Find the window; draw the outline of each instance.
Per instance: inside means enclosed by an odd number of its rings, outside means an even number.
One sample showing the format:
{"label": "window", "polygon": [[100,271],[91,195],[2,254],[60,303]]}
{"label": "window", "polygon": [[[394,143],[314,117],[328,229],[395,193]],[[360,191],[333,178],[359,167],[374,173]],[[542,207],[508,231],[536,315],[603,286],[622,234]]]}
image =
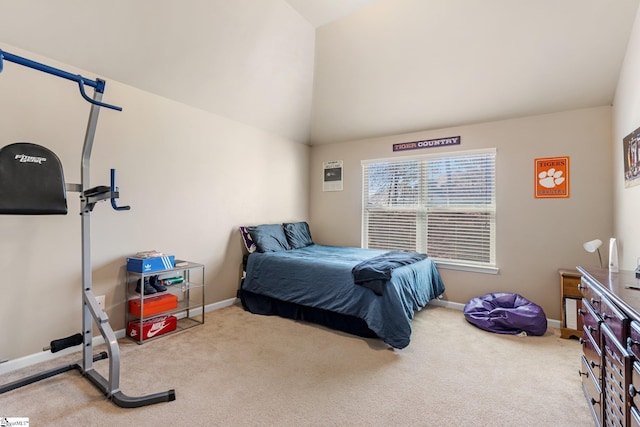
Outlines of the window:
{"label": "window", "polygon": [[440,154],[436,155],[382,160],[363,161],[363,247],[393,250],[408,250],[426,253],[441,266],[482,271],[497,272],[495,261],[495,218],[496,214],[495,193],[495,149]]}

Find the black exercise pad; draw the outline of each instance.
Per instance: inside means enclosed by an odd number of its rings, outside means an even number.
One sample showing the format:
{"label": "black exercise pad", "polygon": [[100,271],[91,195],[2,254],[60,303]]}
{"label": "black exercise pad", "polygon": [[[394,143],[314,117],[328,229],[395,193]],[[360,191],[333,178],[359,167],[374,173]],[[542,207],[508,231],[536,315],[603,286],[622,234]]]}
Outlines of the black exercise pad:
{"label": "black exercise pad", "polygon": [[62,166],[58,157],[50,150],[37,144],[20,142],[8,145],[0,149],[0,214],[29,215],[67,214],[66,190]]}

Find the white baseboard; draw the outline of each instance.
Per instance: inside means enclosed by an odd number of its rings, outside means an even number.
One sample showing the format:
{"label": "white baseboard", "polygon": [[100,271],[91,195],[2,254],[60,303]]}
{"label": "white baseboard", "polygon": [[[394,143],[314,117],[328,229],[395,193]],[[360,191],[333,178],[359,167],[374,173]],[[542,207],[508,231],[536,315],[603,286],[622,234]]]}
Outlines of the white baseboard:
{"label": "white baseboard", "polygon": [[206,306],[205,307],[205,313],[208,312],[216,310],[230,306],[234,304],[239,300],[236,297],[210,304]]}
{"label": "white baseboard", "polygon": [[551,327],[558,329],[562,328],[561,327],[561,323],[560,320],[551,319],[547,319],[548,326]]}
{"label": "white baseboard", "polygon": [[428,303],[431,305],[437,306],[454,309],[456,310],[463,311],[464,307],[464,304],[452,302],[445,300],[439,299],[435,299]]}
{"label": "white baseboard", "polygon": [[[74,346],[55,353],[45,351],[29,355],[16,359],[0,362],[0,375],[33,365],[39,363],[55,359],[69,354],[78,353],[79,360],[83,357],[78,346]],[[232,305],[236,302],[237,298],[233,298],[210,304],[204,307],[205,313],[223,308]],[[92,345],[97,346],[104,343],[104,338],[101,336],[97,336],[92,339]],[[120,339],[125,337],[126,330],[122,329],[114,332],[117,338]],[[194,314],[201,314],[198,311],[194,309]]]}
{"label": "white baseboard", "polygon": [[[465,304],[457,303],[444,300],[440,299],[434,299],[429,304],[436,306],[454,309],[456,310],[463,311]],[[559,320],[551,319],[547,319],[548,327],[557,328],[557,329],[561,328],[561,323]]]}

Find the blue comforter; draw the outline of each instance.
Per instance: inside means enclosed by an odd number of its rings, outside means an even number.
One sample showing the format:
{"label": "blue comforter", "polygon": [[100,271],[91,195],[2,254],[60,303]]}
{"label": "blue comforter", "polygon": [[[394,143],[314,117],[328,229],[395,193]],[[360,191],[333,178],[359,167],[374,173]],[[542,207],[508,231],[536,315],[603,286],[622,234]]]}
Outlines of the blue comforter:
{"label": "blue comforter", "polygon": [[372,290],[378,295],[382,295],[386,285],[391,278],[392,271],[399,266],[410,264],[427,258],[427,255],[413,252],[399,251],[392,251],[374,257],[357,264],[352,270],[355,284],[364,286]]}
{"label": "blue comforter", "polygon": [[382,295],[376,295],[372,290],[354,284],[352,270],[358,263],[383,254],[387,251],[345,247],[313,245],[303,248],[285,251],[251,254],[247,260],[246,277],[242,286],[243,290],[302,305],[331,311],[360,318],[385,342],[394,348],[404,348],[410,343],[411,321],[415,312],[421,310],[429,301],[444,293],[444,285],[434,263],[429,258],[394,269]]}

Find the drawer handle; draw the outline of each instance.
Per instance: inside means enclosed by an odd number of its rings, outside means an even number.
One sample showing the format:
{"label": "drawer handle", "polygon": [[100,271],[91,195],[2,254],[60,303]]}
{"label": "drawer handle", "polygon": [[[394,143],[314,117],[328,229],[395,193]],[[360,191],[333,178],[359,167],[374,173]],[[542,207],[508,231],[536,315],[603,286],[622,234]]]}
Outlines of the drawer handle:
{"label": "drawer handle", "polygon": [[602,314],[602,318],[605,322],[608,318],[609,319],[613,318],[613,316],[611,316],[605,313]]}
{"label": "drawer handle", "polygon": [[583,316],[586,314],[586,311],[585,311],[581,309],[580,309],[576,312],[579,312],[577,313]]}
{"label": "drawer handle", "polygon": [[597,329],[590,325],[588,325],[587,330],[588,328],[589,332],[597,332]]}
{"label": "drawer handle", "polygon": [[595,363],[594,361],[591,361],[590,364],[592,368],[599,367],[600,367],[600,365]]}
{"label": "drawer handle", "polygon": [[581,284],[582,283],[578,284],[577,288],[582,291],[583,290],[587,289],[587,287],[583,285]]}
{"label": "drawer handle", "polygon": [[583,338],[579,338],[578,340],[581,345],[585,343],[584,339]]}
{"label": "drawer handle", "polygon": [[592,405],[593,406],[594,406],[599,403],[596,399],[595,401],[595,398],[592,397],[590,401]]}
{"label": "drawer handle", "polygon": [[638,393],[638,391],[633,384],[630,384],[629,387],[629,394],[632,398],[633,397]]}
{"label": "drawer handle", "polygon": [[580,370],[578,370],[580,376],[584,375],[584,376],[588,377],[589,376],[588,373],[585,373]]}
{"label": "drawer handle", "polygon": [[591,304],[599,304],[602,302],[599,300],[594,299],[596,298],[591,298],[590,300]]}
{"label": "drawer handle", "polygon": [[640,342],[638,341],[633,340],[630,336],[628,339],[627,337],[627,346],[631,347],[632,346],[636,346],[640,345]]}

